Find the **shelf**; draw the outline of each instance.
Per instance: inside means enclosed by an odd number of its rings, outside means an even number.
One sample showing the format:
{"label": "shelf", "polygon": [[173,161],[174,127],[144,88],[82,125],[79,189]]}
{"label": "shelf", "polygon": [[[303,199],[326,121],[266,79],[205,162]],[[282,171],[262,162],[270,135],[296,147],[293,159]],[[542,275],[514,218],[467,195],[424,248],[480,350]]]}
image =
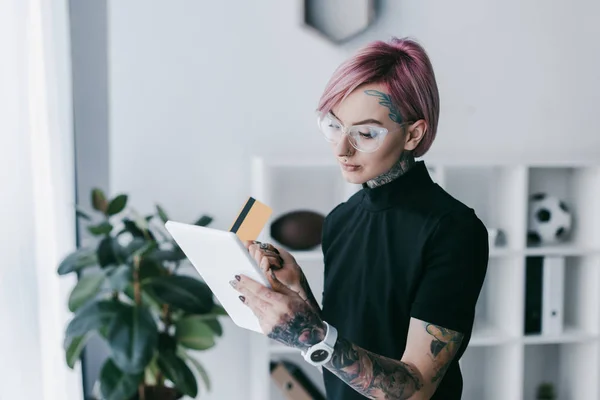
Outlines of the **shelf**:
{"label": "shelf", "polygon": [[[481,332],[485,334],[491,332],[497,332],[492,336],[496,338],[507,337],[518,337],[521,333],[521,322],[515,310],[519,310],[523,294],[513,289],[522,286],[522,276],[523,260],[519,257],[507,257],[505,258],[490,258],[486,277],[475,309],[474,332]],[[512,292],[511,296],[507,297],[506,293]]]}
{"label": "shelf", "polygon": [[554,384],[556,393],[558,399],[598,399],[598,362],[599,354],[597,341],[589,343],[542,344],[526,346],[524,354],[524,387],[523,391],[524,399],[534,399],[538,385],[543,382],[548,382]]}
{"label": "shelf", "polygon": [[469,344],[469,346],[479,347],[484,346],[493,346],[508,343],[514,340],[514,338],[508,335],[501,330],[491,325],[484,325],[482,326],[475,326],[473,330],[471,338]]}
{"label": "shelf", "polygon": [[443,170],[442,187],[451,195],[475,210],[476,213],[488,229],[499,229],[504,233],[508,247],[512,249],[520,248],[524,242],[523,233],[526,211],[526,206],[523,200],[527,185],[526,168],[518,166],[446,166]]}
{"label": "shelf", "polygon": [[546,256],[551,255],[574,256],[596,255],[600,254],[600,247],[581,247],[573,245],[567,244],[562,245],[545,246],[533,247],[529,247],[523,251],[524,255],[531,256]]}
{"label": "shelf", "polygon": [[[540,193],[557,198],[566,205],[572,217],[572,223],[571,230],[565,240],[558,243],[564,245],[570,245],[576,248],[596,248],[600,243],[600,210],[598,206],[600,195],[600,167],[556,167],[552,168],[532,167],[529,170],[528,200],[534,194]],[[548,223],[552,224],[552,218]],[[556,227],[562,226],[557,223]]]}
{"label": "shelf", "polygon": [[[557,256],[553,255],[548,257],[534,256],[528,256],[524,273],[527,275],[525,290],[525,328],[527,332],[524,342],[529,343],[556,343],[585,340],[596,337],[599,333],[600,323],[600,312],[598,308],[600,297],[598,290],[600,283],[600,256]],[[551,335],[547,336],[544,326],[544,318],[551,320],[557,318],[556,323],[549,323],[548,328]],[[556,287],[551,282],[557,279],[559,283]]]}
{"label": "shelf", "polygon": [[522,375],[520,368],[520,349],[515,343],[496,346],[484,347],[468,347],[460,361],[461,370],[463,378],[463,400],[496,400],[519,399]]}
{"label": "shelf", "polygon": [[[536,385],[546,380],[557,384],[557,399],[600,399],[600,231],[600,166],[581,163],[517,163],[490,164],[483,160],[466,160],[426,161],[431,178],[450,194],[473,209],[488,229],[501,229],[507,242],[499,246],[491,245],[488,272],[475,309],[475,319],[470,343],[460,362],[464,381],[463,400],[526,400],[535,398]],[[252,187],[254,196],[274,208],[273,219],[289,211],[300,209],[311,209],[325,215],[361,187],[344,182],[334,158],[298,155],[254,158]],[[554,334],[525,334],[526,301],[531,308],[531,298],[526,297],[527,261],[534,257],[564,257],[564,266],[552,271],[558,274],[556,289],[546,293],[545,298],[550,298],[550,318],[545,320],[559,321]],[[567,203],[573,215],[572,233],[567,241],[533,247],[527,240],[530,195],[539,192],[552,194]],[[303,361],[299,351],[266,339],[253,342],[251,353],[253,383],[251,387],[251,400],[278,400],[283,398],[273,384],[269,385],[266,369],[261,368],[271,360],[282,358],[296,360],[320,383],[320,372]],[[290,251],[302,268],[319,303],[322,297],[324,260],[321,247],[305,251]],[[528,327],[531,326],[531,309],[527,309]],[[265,234],[260,240],[272,240]]]}
{"label": "shelf", "polygon": [[521,340],[522,343],[527,345],[544,344],[550,344],[573,343],[585,342],[598,339],[600,337],[596,334],[592,334],[584,331],[569,327],[565,329],[562,334],[554,335],[549,335],[533,334],[524,336]]}

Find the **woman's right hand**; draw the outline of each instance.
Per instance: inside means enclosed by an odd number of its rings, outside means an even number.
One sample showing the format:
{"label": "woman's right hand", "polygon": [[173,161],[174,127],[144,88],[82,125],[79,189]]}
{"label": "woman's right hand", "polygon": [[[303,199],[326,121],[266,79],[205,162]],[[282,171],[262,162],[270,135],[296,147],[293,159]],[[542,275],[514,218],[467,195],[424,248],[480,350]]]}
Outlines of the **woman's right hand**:
{"label": "woman's right hand", "polygon": [[293,256],[289,252],[282,248],[269,243],[261,243],[257,241],[245,241],[244,243],[250,254],[257,262],[264,274],[274,272],[277,279],[291,289],[295,291],[305,300],[310,296],[310,289],[303,272]]}

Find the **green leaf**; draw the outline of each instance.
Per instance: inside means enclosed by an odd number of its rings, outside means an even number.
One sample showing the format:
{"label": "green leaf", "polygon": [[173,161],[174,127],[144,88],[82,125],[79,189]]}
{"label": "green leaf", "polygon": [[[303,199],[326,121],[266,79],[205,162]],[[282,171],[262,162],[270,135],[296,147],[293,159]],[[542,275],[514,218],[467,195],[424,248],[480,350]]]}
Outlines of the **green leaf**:
{"label": "green leaf", "polygon": [[112,231],[113,227],[109,222],[103,222],[99,224],[92,226],[88,226],[88,231],[94,235],[104,235],[108,234]]}
{"label": "green leaf", "polygon": [[176,339],[172,336],[166,333],[163,332],[159,334],[158,345],[159,351],[170,351],[175,352],[177,348],[177,344]]}
{"label": "green leaf", "polygon": [[112,216],[117,214],[121,212],[125,207],[127,203],[128,197],[128,196],[124,194],[120,194],[110,201],[109,205],[108,205],[106,213],[108,216]]}
{"label": "green leaf", "polygon": [[124,400],[129,399],[137,392],[138,386],[142,378],[143,374],[129,374],[125,373],[119,369],[112,359],[107,359],[100,372],[100,391],[104,400]]}
{"label": "green leaf", "polygon": [[184,351],[182,350],[177,353],[192,365],[202,380],[207,391],[211,391],[211,384],[209,376],[204,368],[197,359],[189,355]]}
{"label": "green leaf", "polygon": [[176,331],[175,335],[178,342],[185,347],[198,350],[205,350],[215,346],[214,334],[213,329],[201,318],[193,315],[180,319],[176,324]]}
{"label": "green leaf", "polygon": [[108,281],[111,289],[120,292],[124,291],[127,287],[132,281],[132,267],[126,264],[122,264],[115,268],[108,276]]}
{"label": "green leaf", "polygon": [[89,333],[84,335],[73,338],[69,344],[66,350],[66,361],[69,368],[73,369],[75,364],[79,359],[81,353],[92,334]]}
{"label": "green leaf", "polygon": [[178,246],[174,249],[158,249],[150,253],[150,257],[155,260],[159,262],[175,262],[185,260],[186,256],[182,250]]}
{"label": "green leaf", "polygon": [[157,361],[160,369],[164,374],[166,378],[170,380],[175,386],[178,389],[185,394],[193,398],[196,397],[198,389],[196,379],[193,373],[184,360],[171,351],[164,351],[159,353],[159,356]]}
{"label": "green leaf", "polygon": [[139,272],[139,277],[140,281],[144,281],[151,278],[163,276],[167,275],[167,270],[160,264],[156,261],[150,258],[146,257],[140,261]]}
{"label": "green leaf", "polygon": [[68,307],[71,312],[74,312],[92,298],[95,297],[106,277],[103,273],[96,273],[92,274],[88,274],[81,277],[71,292],[68,301]]}
{"label": "green leaf", "polygon": [[202,226],[206,226],[210,224],[213,220],[213,218],[207,215],[204,215],[195,222],[194,225]]}
{"label": "green leaf", "polygon": [[94,188],[91,193],[91,202],[94,209],[103,213],[106,213],[106,211],[108,207],[108,203],[106,197],[104,193],[101,189],[98,188]]}
{"label": "green leaf", "polygon": [[107,340],[111,350],[113,362],[124,372],[133,374],[142,373],[148,364],[152,360],[158,341],[158,329],[156,323],[147,308],[141,307],[125,306],[120,311],[117,316],[112,322],[108,331]]}
{"label": "green leaf", "polygon": [[[141,291],[142,305],[152,308],[156,310],[162,310],[161,304],[148,293]],[[132,282],[124,289],[123,293],[128,297],[135,303],[135,295]]]}
{"label": "green leaf", "polygon": [[123,219],[124,227],[124,231],[129,233],[135,238],[141,238],[146,240],[150,240],[155,241],[155,236],[151,231],[147,230],[147,225],[145,229],[141,229],[136,222],[126,218]]}
{"label": "green leaf", "polygon": [[211,328],[215,335],[219,336],[220,337],[222,336],[223,332],[222,326],[219,320],[215,318],[211,319],[206,319],[205,322]]}
{"label": "green leaf", "polygon": [[97,264],[97,260],[96,255],[94,249],[90,248],[80,248],[66,256],[60,263],[57,272],[60,275],[65,275],[72,272],[78,271],[89,266]]}
{"label": "green leaf", "polygon": [[161,206],[157,204],[156,207],[158,215],[162,222],[165,223],[169,220],[169,218],[165,211]]}
{"label": "green leaf", "polygon": [[170,275],[162,277],[153,278],[143,283],[144,290],[148,290],[153,296],[162,302],[170,305],[192,314],[203,314],[209,312],[214,306],[213,294],[209,288],[205,283],[191,277],[185,276]]}
{"label": "green leaf", "polygon": [[122,250],[123,256],[128,262],[132,263],[136,256],[143,257],[143,256],[157,248],[158,244],[157,242],[147,240],[143,238],[139,237],[134,237]]}
{"label": "green leaf", "polygon": [[123,255],[124,251],[116,239],[112,237],[104,237],[99,244],[97,250],[97,257],[99,265],[103,268],[110,265],[117,265],[121,264],[120,259]]}
{"label": "green leaf", "polygon": [[81,336],[93,330],[98,330],[109,323],[116,317],[118,313],[125,305],[119,302],[112,300],[100,300],[89,302],[77,310],[74,317],[67,326],[65,339],[66,343],[70,344],[74,337]]}
{"label": "green leaf", "polygon": [[228,316],[228,314],[224,308],[220,305],[215,304],[213,308],[210,312],[210,314],[217,315]]}

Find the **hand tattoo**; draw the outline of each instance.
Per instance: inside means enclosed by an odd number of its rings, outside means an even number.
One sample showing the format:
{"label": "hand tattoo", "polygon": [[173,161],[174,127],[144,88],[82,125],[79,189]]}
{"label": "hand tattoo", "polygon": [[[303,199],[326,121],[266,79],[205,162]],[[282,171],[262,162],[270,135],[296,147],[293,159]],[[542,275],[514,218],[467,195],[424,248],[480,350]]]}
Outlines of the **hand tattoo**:
{"label": "hand tattoo", "polygon": [[367,186],[371,188],[377,187],[390,182],[409,171],[416,163],[414,158],[411,152],[407,151],[403,151],[400,157],[396,163],[386,172],[366,182]]}
{"label": "hand tattoo", "polygon": [[389,117],[391,120],[399,124],[403,123],[403,119],[398,109],[394,106],[390,95],[376,90],[364,90],[365,94],[378,97],[380,99],[379,104],[386,107],[390,110]]}
{"label": "hand tattoo", "polygon": [[462,342],[464,335],[454,331],[428,323],[424,323],[425,329],[433,338],[431,344],[430,344],[431,356],[435,364],[436,373],[432,379],[432,384],[442,379],[451,364],[451,361]]}
{"label": "hand tattoo", "polygon": [[325,327],[323,322],[319,316],[311,306],[307,303],[298,299],[298,301],[291,304],[290,310],[277,325],[276,324],[267,336],[272,339],[284,344],[301,350],[305,350],[317,343],[321,342],[325,336]]}
{"label": "hand tattoo", "polygon": [[418,371],[413,367],[403,362],[375,354],[352,344],[344,338],[338,338],[332,359],[325,367],[345,382],[356,391],[369,398],[402,399],[408,399],[423,387],[422,379]]}

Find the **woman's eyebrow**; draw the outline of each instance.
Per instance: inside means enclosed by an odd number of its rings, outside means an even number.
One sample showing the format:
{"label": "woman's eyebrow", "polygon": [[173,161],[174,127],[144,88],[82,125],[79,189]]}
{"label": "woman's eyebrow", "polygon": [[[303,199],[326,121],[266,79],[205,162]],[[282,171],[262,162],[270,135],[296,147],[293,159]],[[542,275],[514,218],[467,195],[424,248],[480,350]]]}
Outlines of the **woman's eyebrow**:
{"label": "woman's eyebrow", "polygon": [[[351,125],[358,125],[372,123],[370,124],[375,124],[383,126],[383,124],[379,121],[375,119],[369,118],[371,119],[367,119],[360,121],[355,122]],[[342,121],[333,113],[335,112],[331,111],[330,112],[334,117],[340,121]]]}

